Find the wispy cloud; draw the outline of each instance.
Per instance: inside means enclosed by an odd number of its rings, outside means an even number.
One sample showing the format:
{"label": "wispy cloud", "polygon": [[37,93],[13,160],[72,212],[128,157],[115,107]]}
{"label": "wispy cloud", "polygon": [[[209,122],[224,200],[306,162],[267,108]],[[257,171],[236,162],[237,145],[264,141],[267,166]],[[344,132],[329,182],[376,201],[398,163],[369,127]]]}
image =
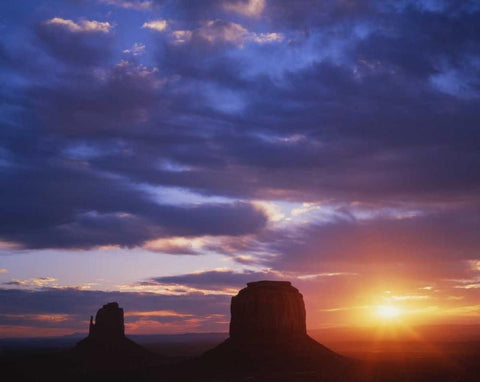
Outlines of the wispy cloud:
{"label": "wispy cloud", "polygon": [[33,321],[48,322],[52,322],[56,323],[66,321],[72,318],[72,315],[66,314],[6,314],[0,313],[0,320],[4,320],[7,319],[12,320]]}
{"label": "wispy cloud", "polygon": [[101,3],[118,7],[122,8],[129,9],[144,11],[149,10],[153,8],[153,1],[147,0],[98,0],[99,3]]}
{"label": "wispy cloud", "polygon": [[126,318],[127,317],[178,317],[182,318],[187,317],[191,317],[194,315],[190,314],[184,314],[169,310],[159,310],[157,311],[129,311],[125,313]]}
{"label": "wispy cloud", "polygon": [[35,278],[23,279],[17,279],[2,283],[5,285],[12,286],[16,286],[28,288],[42,288],[54,284],[57,280],[56,278],[48,277],[33,277]]}
{"label": "wispy cloud", "polygon": [[188,42],[192,39],[193,32],[189,30],[174,30],[176,31],[172,31],[171,35],[173,43],[176,44],[183,44]]}
{"label": "wispy cloud", "polygon": [[233,1],[227,1],[223,3],[223,7],[227,10],[241,14],[247,16],[253,17],[257,17],[261,15],[265,8],[266,0],[246,0],[248,1],[240,0],[235,0]]}
{"label": "wispy cloud", "polygon": [[131,48],[123,50],[123,53],[130,54],[134,56],[139,56],[144,54],[145,52],[145,48],[146,48],[145,44],[139,43],[135,43]]}
{"label": "wispy cloud", "polygon": [[300,280],[313,280],[319,278],[327,277],[348,276],[353,276],[358,275],[358,273],[352,272],[323,272],[321,273],[313,274],[299,275],[295,277],[299,279]]}
{"label": "wispy cloud", "polygon": [[168,21],[166,20],[154,20],[146,22],[142,25],[142,28],[147,29],[155,30],[156,31],[161,32],[167,29],[168,25]]}
{"label": "wispy cloud", "polygon": [[173,43],[180,44],[195,40],[206,42],[210,44],[225,43],[241,47],[248,42],[252,42],[257,44],[278,43],[283,41],[284,37],[282,33],[259,33],[251,32],[241,25],[237,23],[216,19],[218,20],[210,20],[203,22],[201,27],[191,30],[176,30],[171,33]]}
{"label": "wispy cloud", "polygon": [[260,44],[272,43],[277,42],[281,42],[283,41],[285,37],[280,33],[251,33],[249,37],[253,42]]}
{"label": "wispy cloud", "polygon": [[92,20],[79,20],[78,22],[68,19],[64,19],[59,17],[55,17],[44,22],[45,25],[54,26],[60,27],[74,33],[109,33],[113,27],[109,22],[103,22]]}

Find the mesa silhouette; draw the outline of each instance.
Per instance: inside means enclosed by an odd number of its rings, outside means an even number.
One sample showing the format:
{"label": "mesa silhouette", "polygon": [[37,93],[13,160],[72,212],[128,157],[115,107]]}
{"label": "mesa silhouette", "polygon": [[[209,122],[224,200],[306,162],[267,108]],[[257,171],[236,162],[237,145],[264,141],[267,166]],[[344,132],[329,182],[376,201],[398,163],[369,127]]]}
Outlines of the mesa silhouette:
{"label": "mesa silhouette", "polygon": [[97,313],[94,322],[92,316],[90,317],[89,336],[78,343],[74,350],[74,354],[77,359],[83,363],[83,366],[89,370],[99,371],[104,370],[106,371],[135,370],[143,369],[151,363],[153,356],[151,353],[125,336],[124,321],[124,311],[119,306],[117,302],[106,303]]}
{"label": "mesa silhouette", "polygon": [[247,287],[241,290],[236,296],[232,297],[231,308],[230,337],[215,348],[206,352],[198,361],[197,368],[200,373],[214,372],[218,374],[240,376],[253,374],[262,380],[280,378],[284,380],[290,375],[301,373],[308,373],[323,380],[343,380],[352,363],[309,337],[306,330],[306,314],[303,296],[287,281],[260,281],[247,283]]}

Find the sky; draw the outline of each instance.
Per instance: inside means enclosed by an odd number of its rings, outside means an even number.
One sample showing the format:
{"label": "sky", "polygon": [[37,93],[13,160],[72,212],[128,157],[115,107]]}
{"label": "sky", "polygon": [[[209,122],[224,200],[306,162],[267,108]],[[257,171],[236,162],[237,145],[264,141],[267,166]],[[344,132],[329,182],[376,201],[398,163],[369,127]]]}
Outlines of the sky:
{"label": "sky", "polygon": [[127,334],[228,331],[230,298],[250,280],[288,280],[304,294],[308,328],[379,325],[387,321],[412,325],[447,324],[480,324],[480,10],[478,1],[430,0],[19,0],[0,3],[0,337],[65,335],[87,330],[89,317],[107,302],[116,301],[125,309]]}

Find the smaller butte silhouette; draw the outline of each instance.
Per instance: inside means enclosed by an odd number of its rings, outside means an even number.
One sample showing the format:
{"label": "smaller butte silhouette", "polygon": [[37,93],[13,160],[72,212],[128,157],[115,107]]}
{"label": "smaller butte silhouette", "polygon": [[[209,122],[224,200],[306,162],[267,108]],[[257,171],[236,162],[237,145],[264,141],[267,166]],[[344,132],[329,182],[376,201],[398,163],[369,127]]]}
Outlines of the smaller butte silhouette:
{"label": "smaller butte silhouette", "polygon": [[151,354],[144,348],[129,339],[125,336],[124,321],[124,311],[119,306],[117,302],[106,303],[97,313],[94,322],[92,316],[90,317],[89,336],[79,342],[74,350],[74,354],[81,360],[88,369],[95,370],[132,370],[144,368],[151,358]]}
{"label": "smaller butte silhouette", "polygon": [[313,373],[322,380],[347,380],[346,373],[350,362],[345,358],[332,351],[309,337],[306,330],[306,314],[303,296],[287,281],[258,281],[248,283],[246,288],[242,289],[231,301],[230,337],[226,341],[204,354],[200,361],[200,368],[207,372],[215,369],[222,374],[249,374],[257,372],[261,375],[266,375],[275,379],[277,375],[283,381],[289,373]]}
{"label": "smaller butte silhouette", "polygon": [[125,337],[124,328],[124,312],[122,308],[120,308],[117,302],[113,302],[104,305],[97,313],[95,319],[95,324],[93,321],[93,316],[90,317],[89,336],[91,338],[107,341],[111,339],[121,338]]}

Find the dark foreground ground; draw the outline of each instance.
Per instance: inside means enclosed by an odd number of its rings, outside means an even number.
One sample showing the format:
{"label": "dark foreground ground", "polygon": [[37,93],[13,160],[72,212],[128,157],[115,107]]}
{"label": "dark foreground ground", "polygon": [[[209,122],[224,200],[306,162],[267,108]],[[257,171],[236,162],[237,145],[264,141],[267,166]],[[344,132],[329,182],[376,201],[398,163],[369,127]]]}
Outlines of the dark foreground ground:
{"label": "dark foreground ground", "polygon": [[[199,357],[206,351],[221,343],[227,336],[218,333],[174,336],[133,336],[129,337],[150,351],[147,358],[142,364],[130,363],[124,359],[110,360],[109,367],[92,369],[71,350],[82,337],[69,337],[31,340],[0,340],[0,366],[3,376],[8,376],[9,381],[210,381],[288,381],[292,382],[337,381],[364,381],[455,382],[459,381],[480,382],[480,341],[445,341],[441,342],[393,341],[374,342],[370,341],[331,342],[325,344],[331,349],[345,357],[346,362],[339,365],[318,364],[314,367],[292,366],[287,359],[263,364],[247,359],[244,363],[236,359]],[[101,360],[115,353],[107,350],[94,356]]]}

